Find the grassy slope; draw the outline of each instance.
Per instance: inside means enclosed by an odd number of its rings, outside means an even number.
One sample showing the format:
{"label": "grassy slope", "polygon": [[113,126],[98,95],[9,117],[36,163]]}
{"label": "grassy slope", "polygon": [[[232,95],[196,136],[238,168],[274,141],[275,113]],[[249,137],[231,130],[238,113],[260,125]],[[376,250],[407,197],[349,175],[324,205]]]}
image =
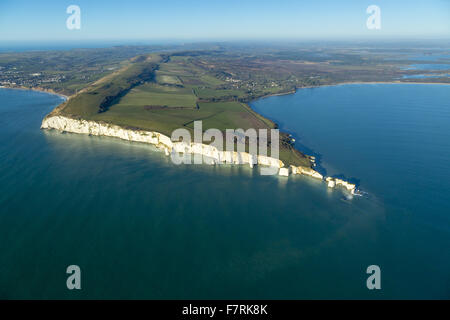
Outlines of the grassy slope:
{"label": "grassy slope", "polygon": [[[276,127],[274,123],[253,111],[249,106],[244,103],[237,101],[237,97],[244,98],[248,96],[247,89],[237,90],[220,89],[225,82],[215,77],[206,70],[194,65],[189,56],[175,56],[168,60],[164,56],[152,55],[147,58],[138,57],[119,71],[97,82],[69,100],[66,104],[56,111],[69,116],[99,121],[103,121],[127,127],[156,131],[170,136],[173,130],[184,127],[192,132],[194,120],[202,120],[203,130],[210,128],[217,128],[221,130],[242,128],[269,129]],[[287,135],[281,135],[280,159],[287,164],[310,166],[309,160],[302,154],[285,142]],[[106,108],[98,108],[106,103]]]}

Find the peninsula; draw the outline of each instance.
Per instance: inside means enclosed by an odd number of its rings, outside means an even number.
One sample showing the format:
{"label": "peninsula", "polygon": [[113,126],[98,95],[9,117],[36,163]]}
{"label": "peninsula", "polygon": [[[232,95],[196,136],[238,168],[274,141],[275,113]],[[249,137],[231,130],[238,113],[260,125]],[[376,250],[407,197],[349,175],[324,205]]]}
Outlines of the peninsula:
{"label": "peninsula", "polygon": [[[45,117],[42,123],[41,129],[54,129],[65,132],[107,136],[133,141],[154,144],[168,155],[172,152],[199,154],[206,157],[211,164],[227,163],[270,166],[278,168],[280,176],[288,176],[292,174],[302,174],[320,179],[324,179],[320,173],[312,169],[313,163],[309,157],[295,149],[291,138],[285,133],[280,133],[280,159],[259,154],[255,159],[249,152],[227,151],[219,150],[215,147],[205,144],[178,142],[172,142],[170,136],[172,131],[181,127],[193,131],[193,121],[201,120],[205,129],[216,128],[224,131],[230,128],[276,129],[276,124],[256,113],[245,103],[251,99],[249,93],[254,94],[259,91],[227,87],[227,83],[240,83],[230,75],[220,77],[208,71],[208,67],[201,67],[202,61],[188,55],[151,54],[134,57],[122,68],[79,91]],[[261,91],[267,87],[262,87],[258,97],[270,94],[277,90]],[[356,185],[343,184],[351,193],[355,191]],[[328,183],[332,188],[337,184]]]}
{"label": "peninsula", "polygon": [[[340,186],[354,193],[357,186],[346,181],[332,177],[324,177],[315,170],[314,157],[307,156],[295,148],[293,139],[286,133],[280,133],[279,144],[279,160],[268,156],[259,156],[255,159],[247,152],[223,152],[208,144],[173,142],[169,138],[175,129],[184,128],[192,133],[194,121],[202,121],[203,129],[216,128],[223,132],[227,129],[277,129],[277,124],[253,111],[247,103],[257,98],[273,95],[294,93],[297,88],[355,82],[447,82],[449,77],[418,79],[414,77],[402,78],[405,74],[421,72],[403,68],[410,61],[406,58],[401,59],[389,52],[384,53],[353,49],[330,49],[326,55],[314,48],[303,49],[255,48],[255,49],[212,46],[204,49],[173,48],[156,52],[155,48],[121,48],[93,50],[89,56],[84,50],[80,59],[73,58],[75,65],[68,65],[70,52],[55,54],[52,61],[43,62],[44,66],[53,63],[55,68],[65,69],[55,75],[55,71],[49,72],[35,70],[31,61],[36,61],[35,53],[28,53],[27,57],[3,57],[9,62],[2,65],[2,56],[0,54],[0,68],[7,69],[8,80],[0,83],[7,87],[31,88],[53,92],[69,96],[67,100],[52,111],[42,122],[42,128],[84,134],[110,136],[131,141],[150,143],[160,148],[168,155],[172,152],[200,154],[210,159],[210,163],[225,163],[274,166],[279,169],[279,175],[303,174],[326,181],[329,188]],[[54,63],[59,59],[65,63]],[[28,71],[21,73],[20,68]]]}

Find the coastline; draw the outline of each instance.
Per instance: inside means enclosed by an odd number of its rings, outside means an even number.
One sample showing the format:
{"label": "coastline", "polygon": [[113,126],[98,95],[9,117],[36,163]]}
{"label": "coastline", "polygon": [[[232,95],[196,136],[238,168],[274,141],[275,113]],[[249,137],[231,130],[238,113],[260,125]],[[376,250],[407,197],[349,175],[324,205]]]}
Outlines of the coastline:
{"label": "coastline", "polygon": [[[206,157],[205,163],[212,165],[229,164],[247,164],[252,168],[256,165],[262,165],[274,169],[271,174],[277,174],[281,176],[288,176],[292,174],[298,174],[310,176],[317,179],[324,180],[325,178],[319,173],[311,168],[302,166],[287,165],[278,159],[262,155],[250,154],[246,152],[232,151],[222,151],[213,146],[200,143],[190,142],[173,142],[170,137],[158,132],[133,129],[129,129],[116,125],[104,122],[80,119],[75,119],[60,115],[55,115],[50,113],[42,121],[41,129],[54,129],[59,131],[97,136],[104,136],[113,137],[129,141],[151,144],[164,151],[166,156],[177,154],[196,154]],[[328,177],[326,181],[335,180],[335,184],[328,184],[329,188],[341,184],[345,187],[353,194],[357,186]]]}
{"label": "coastline", "polygon": [[[153,144],[163,150],[167,156],[173,151],[182,153],[199,154],[213,159],[210,164],[219,164],[223,162],[235,164],[248,164],[252,167],[257,164],[276,167],[280,176],[286,176],[298,174],[308,175],[326,182],[329,188],[334,188],[340,185],[349,191],[353,195],[357,190],[357,186],[341,179],[333,177],[325,177],[318,172],[311,168],[303,167],[297,167],[289,164],[285,164],[280,160],[268,157],[254,159],[251,154],[234,152],[229,154],[213,149],[208,145],[198,144],[192,143],[188,145],[181,143],[172,143],[170,138],[158,132],[149,132],[142,130],[134,130],[123,128],[117,125],[79,119],[73,119],[55,114],[55,111],[62,106],[64,102],[59,105],[43,119],[41,129],[55,129],[62,132],[68,132],[95,135],[101,135],[119,138],[124,140],[148,143]],[[259,99],[275,96],[294,94],[300,89],[355,84],[450,84],[448,83],[375,82],[344,82],[336,84],[331,84],[315,86],[301,87],[291,91],[268,95],[257,98],[246,104],[251,108],[250,103]],[[56,93],[54,91],[41,88],[10,88],[12,89],[29,90],[58,95],[67,101],[71,97]]]}
{"label": "coastline", "polygon": [[345,85],[360,84],[364,85],[367,84],[418,84],[423,85],[427,84],[432,85],[450,85],[450,83],[440,82],[413,82],[391,81],[384,81],[378,82],[374,81],[366,82],[357,81],[355,82],[343,82],[332,84],[323,84],[319,85],[311,86],[298,87],[293,90],[278,93],[263,95],[252,100],[247,103],[253,102],[257,100],[275,96],[280,96],[294,94],[298,91],[297,90],[314,88],[325,87]]}
{"label": "coastline", "polygon": [[39,87],[35,87],[31,88],[27,87],[14,87],[0,86],[0,89],[6,89],[19,90],[23,90],[39,92],[50,94],[58,96],[62,98],[66,101],[70,99],[71,96],[67,96],[63,94],[55,92],[55,91],[51,89],[47,89]]}
{"label": "coastline", "polygon": [[344,82],[333,84],[326,84],[318,86],[311,86],[298,88],[298,89],[309,88],[325,87],[332,86],[348,85],[357,84],[365,85],[372,84],[410,84],[431,85],[450,85],[450,83],[440,82],[412,82],[392,81],[385,81],[375,82],[377,81],[363,82],[358,81],[354,82]]}

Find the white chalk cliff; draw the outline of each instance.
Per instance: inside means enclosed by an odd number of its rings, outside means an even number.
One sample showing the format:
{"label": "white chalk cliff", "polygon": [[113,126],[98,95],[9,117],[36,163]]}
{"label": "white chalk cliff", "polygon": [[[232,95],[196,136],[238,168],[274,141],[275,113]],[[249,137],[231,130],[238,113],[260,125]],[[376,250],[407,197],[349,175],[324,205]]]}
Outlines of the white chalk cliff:
{"label": "white chalk cliff", "polygon": [[106,123],[79,119],[74,119],[59,115],[53,115],[45,118],[42,122],[41,129],[55,129],[64,132],[114,137],[130,141],[148,143],[154,145],[163,150],[167,156],[172,152],[198,154],[210,158],[210,163],[223,163],[248,164],[252,167],[256,164],[280,168],[285,165],[281,160],[261,155],[255,156],[245,152],[227,151],[220,151],[214,146],[198,143],[172,142],[168,136],[157,132],[141,130],[127,129],[119,126]]}
{"label": "white chalk cliff", "polygon": [[[119,126],[102,122],[92,121],[80,119],[74,119],[59,115],[48,115],[42,122],[41,129],[55,129],[64,132],[114,137],[125,140],[152,144],[164,151],[167,156],[174,152],[178,153],[200,155],[205,156],[204,162],[212,164],[228,163],[239,164],[247,164],[252,168],[255,164],[273,167],[279,169],[279,175],[284,176],[288,176],[292,174],[301,174],[306,175],[323,180],[324,177],[319,173],[311,168],[300,166],[299,167],[293,166],[286,167],[281,160],[266,156],[260,155],[252,155],[246,152],[226,151],[220,151],[214,146],[198,143],[174,142],[167,136],[158,132],[131,129],[127,129]],[[325,179],[331,189],[337,185],[341,185],[354,194],[356,186],[342,180],[329,177]]]}
{"label": "white chalk cliff", "polygon": [[353,194],[354,194],[356,189],[356,185],[348,182],[341,179],[329,177],[327,177],[326,180],[327,184],[328,182],[328,187],[333,188],[340,185],[341,186],[345,188]]}

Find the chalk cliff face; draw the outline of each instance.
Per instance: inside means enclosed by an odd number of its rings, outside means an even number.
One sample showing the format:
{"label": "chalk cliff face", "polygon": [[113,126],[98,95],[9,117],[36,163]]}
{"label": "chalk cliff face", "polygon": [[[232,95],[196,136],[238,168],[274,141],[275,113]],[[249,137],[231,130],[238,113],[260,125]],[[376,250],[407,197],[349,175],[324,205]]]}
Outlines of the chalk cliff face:
{"label": "chalk cliff face", "polygon": [[319,172],[318,172],[310,168],[302,166],[297,167],[291,165],[290,167],[292,174],[302,174],[310,176],[314,178],[321,179],[322,181],[323,177]]}
{"label": "chalk cliff face", "polygon": [[46,117],[42,122],[41,129],[54,129],[65,132],[85,134],[100,136],[107,136],[119,138],[125,140],[152,144],[164,150],[165,154],[168,155],[172,152],[195,154],[201,155],[210,158],[212,164],[217,163],[248,164],[252,167],[256,164],[280,168],[285,165],[281,160],[261,155],[252,155],[246,152],[226,151],[220,151],[214,146],[198,143],[172,142],[170,138],[158,132],[139,130],[126,129],[119,126],[105,123],[80,119],[74,119],[58,115]]}
{"label": "chalk cliff face", "polygon": [[356,189],[356,185],[348,182],[341,179],[329,177],[327,177],[326,180],[327,184],[328,182],[328,187],[333,188],[336,186],[340,186],[339,185],[345,188],[353,194],[354,194]]}
{"label": "chalk cliff face", "polygon": [[291,172],[290,173],[290,168],[280,168],[279,171],[279,175],[282,176],[289,176]]}
{"label": "chalk cliff face", "polygon": [[[119,126],[106,123],[66,117],[59,115],[49,115],[42,122],[41,129],[54,129],[65,132],[114,137],[125,140],[152,144],[164,151],[167,156],[173,153],[178,153],[200,155],[206,157],[203,162],[214,164],[228,163],[231,164],[247,164],[252,168],[255,164],[279,168],[278,172],[280,176],[288,176],[292,174],[301,174],[310,176],[321,180],[325,179],[321,174],[311,168],[300,166],[299,167],[293,166],[285,167],[285,165],[281,160],[266,156],[260,155],[253,155],[246,152],[226,151],[220,151],[214,146],[198,143],[174,142],[167,136],[158,132],[127,129]],[[338,179],[327,177],[328,187],[333,188],[340,184],[352,193],[354,193],[356,186],[345,181]]]}
{"label": "chalk cliff face", "polygon": [[61,116],[51,116],[44,119],[41,126],[41,129],[54,129],[65,132],[85,134],[100,136],[109,136],[131,141],[141,142],[153,144],[159,146],[164,146],[172,148],[172,143],[168,137],[156,132],[140,131],[125,129],[119,126],[92,121],[73,119]]}

